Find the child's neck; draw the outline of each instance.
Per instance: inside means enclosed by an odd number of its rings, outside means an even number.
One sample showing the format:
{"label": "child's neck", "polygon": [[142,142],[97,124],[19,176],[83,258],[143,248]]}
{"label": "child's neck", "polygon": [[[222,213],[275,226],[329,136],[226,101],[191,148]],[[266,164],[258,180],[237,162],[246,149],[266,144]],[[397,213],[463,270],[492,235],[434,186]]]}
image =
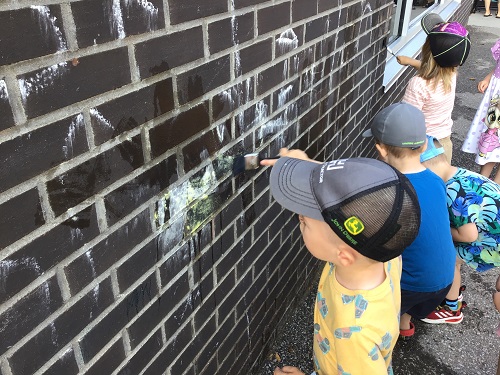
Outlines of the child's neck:
{"label": "child's neck", "polygon": [[335,265],[335,276],[337,281],[345,288],[351,290],[371,290],[383,283],[386,277],[384,266],[384,263],[379,262],[359,265],[352,265],[348,267],[344,267],[340,265]]}
{"label": "child's neck", "polygon": [[387,159],[387,163],[395,168],[402,173],[406,174],[409,173],[416,173],[424,171],[426,168],[421,164],[419,156],[413,157],[401,158],[397,158],[392,155],[388,155]]}

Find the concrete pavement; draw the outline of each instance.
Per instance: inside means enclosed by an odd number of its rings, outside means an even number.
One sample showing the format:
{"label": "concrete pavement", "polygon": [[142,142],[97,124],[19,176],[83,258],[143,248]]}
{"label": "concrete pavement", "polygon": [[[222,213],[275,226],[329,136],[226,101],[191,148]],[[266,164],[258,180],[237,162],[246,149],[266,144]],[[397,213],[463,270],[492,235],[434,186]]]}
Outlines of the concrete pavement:
{"label": "concrete pavement", "polygon": [[[495,375],[500,345],[500,338],[494,332],[500,320],[500,315],[494,308],[492,301],[495,280],[500,271],[496,269],[479,274],[466,266],[462,268],[462,283],[468,287],[463,295],[469,306],[464,310],[464,321],[456,325],[433,325],[416,321],[416,335],[408,342],[398,341],[393,358],[395,375],[435,374],[444,375]],[[489,49],[500,36],[500,20],[493,17],[483,17],[484,10],[470,16],[468,29],[472,40],[472,48],[466,64],[460,68],[457,87],[457,95],[454,111],[454,129],[452,137],[454,148],[453,164],[473,170],[478,171],[478,167],[474,162],[474,155],[463,153],[459,150],[482,97],[477,91],[477,84],[495,66]],[[275,344],[270,350],[268,359],[263,363],[257,374],[266,375],[272,374],[272,369],[279,365],[295,365],[310,373],[312,369],[311,357],[312,319],[315,291],[313,287],[296,310],[294,315],[287,321]]]}

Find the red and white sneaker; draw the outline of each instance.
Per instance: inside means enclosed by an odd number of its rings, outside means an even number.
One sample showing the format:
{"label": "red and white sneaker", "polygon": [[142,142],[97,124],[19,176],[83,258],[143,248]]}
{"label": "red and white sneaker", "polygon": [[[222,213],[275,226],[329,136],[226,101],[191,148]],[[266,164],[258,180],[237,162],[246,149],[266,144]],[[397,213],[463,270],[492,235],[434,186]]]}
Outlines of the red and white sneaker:
{"label": "red and white sneaker", "polygon": [[453,311],[447,306],[439,306],[425,318],[420,320],[424,322],[434,324],[443,324],[441,323],[456,324],[462,322],[463,318],[463,314],[460,307],[457,311]]}

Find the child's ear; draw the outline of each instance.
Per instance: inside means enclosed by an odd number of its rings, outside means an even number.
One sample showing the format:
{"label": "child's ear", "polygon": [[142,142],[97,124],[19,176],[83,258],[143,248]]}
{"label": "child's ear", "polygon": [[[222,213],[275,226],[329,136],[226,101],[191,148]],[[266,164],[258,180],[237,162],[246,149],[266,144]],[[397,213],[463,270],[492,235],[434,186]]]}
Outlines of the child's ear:
{"label": "child's ear", "polygon": [[378,152],[381,158],[385,160],[387,158],[388,154],[388,152],[384,145],[379,143],[376,143],[375,145]]}
{"label": "child's ear", "polygon": [[351,248],[347,247],[343,247],[338,250],[338,256],[337,256],[339,263],[343,266],[349,266],[353,264],[356,260],[356,257],[354,253]]}
{"label": "child's ear", "polygon": [[421,148],[420,146],[420,154],[424,153],[427,149],[428,141],[428,139],[426,139],[424,144]]}

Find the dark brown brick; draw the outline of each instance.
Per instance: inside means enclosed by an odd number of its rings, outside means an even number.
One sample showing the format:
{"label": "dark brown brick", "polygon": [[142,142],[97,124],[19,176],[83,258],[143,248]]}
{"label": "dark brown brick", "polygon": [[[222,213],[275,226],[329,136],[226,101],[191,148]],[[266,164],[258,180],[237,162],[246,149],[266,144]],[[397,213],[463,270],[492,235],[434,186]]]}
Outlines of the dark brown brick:
{"label": "dark brown brick", "polygon": [[266,39],[258,43],[254,43],[250,46],[243,49],[239,52],[240,57],[241,71],[242,74],[245,74],[260,66],[265,64],[270,61],[272,57],[273,39]]}
{"label": "dark brown brick", "polygon": [[230,63],[229,56],[225,56],[215,60],[211,61],[179,75],[177,79],[177,85],[179,101],[180,105],[185,104],[226,83],[230,81]]}
{"label": "dark brown brick", "polygon": [[33,118],[66,106],[125,85],[131,81],[127,47],[103,52],[73,60],[64,62],[22,75],[18,77],[24,104],[28,118]]}
{"label": "dark brown brick", "polygon": [[122,375],[137,374],[141,372],[147,364],[158,352],[163,346],[161,330],[157,330],[141,347],[133,356],[128,356],[127,358],[128,360],[126,364],[116,375]]}
{"label": "dark brown brick", "polygon": [[267,2],[267,3],[271,3],[271,1],[269,0],[265,1],[261,0],[234,0],[234,5],[236,10],[237,9],[245,7],[259,4]]}
{"label": "dark brown brick", "polygon": [[145,122],[172,110],[174,106],[172,79],[167,79],[118,98],[90,110],[95,143],[100,144],[112,139],[126,131],[136,128]]}
{"label": "dark brown brick", "polygon": [[[68,265],[65,270],[72,295],[76,294],[93,280],[107,270],[116,262],[126,256],[131,249],[147,237],[151,231],[148,209],[128,222],[101,242],[95,245]],[[129,283],[131,284],[136,281],[133,280]]]}
{"label": "dark brown brick", "polygon": [[[60,163],[68,160],[88,150],[88,146],[86,137],[85,126],[82,113],[75,116],[62,120],[13,139],[3,143],[0,149],[0,158],[3,162],[3,166],[0,170],[0,191],[4,191],[31,178],[52,168]],[[11,173],[14,169],[16,173]]]}
{"label": "dark brown brick", "polygon": [[113,17],[112,2],[108,1],[94,0],[87,0],[80,2],[72,2],[71,5],[72,14],[75,22],[78,44],[80,48],[86,47],[111,41],[125,36],[122,21],[120,29],[120,23]]}
{"label": "dark brown brick", "polygon": [[[111,287],[111,282],[108,278],[99,284],[91,291],[83,297],[31,339],[12,355],[9,361],[14,374],[32,374],[67,344],[93,320],[103,312],[110,304],[113,299]],[[25,360],[30,357],[30,361]]]}
{"label": "dark brown brick", "polygon": [[0,66],[55,53],[59,51],[63,51],[67,49],[67,45],[63,28],[60,7],[55,5],[49,6],[34,6],[29,8],[0,12],[0,43]]}
{"label": "dark brown brick", "polygon": [[271,6],[264,8],[258,10],[257,15],[258,27],[258,31],[259,35],[261,35],[274,30],[282,28],[285,26],[290,24],[290,1],[288,1],[277,5]]}
{"label": "dark brown brick", "polygon": [[134,290],[122,298],[118,305],[106,314],[101,321],[89,331],[85,335],[79,342],[81,349],[83,358],[85,362],[90,361],[115,335],[123,329],[126,324],[140,312],[148,302],[148,295],[145,291],[149,290],[152,294],[156,293],[157,288],[154,275],[146,280]]}
{"label": "dark brown brick", "polygon": [[231,140],[230,131],[230,122],[225,122],[227,123],[220,124],[214,129],[206,133],[189,144],[182,150],[184,157],[184,168],[186,172],[197,166],[208,157],[212,156],[216,153]]}
{"label": "dark brown brick", "polygon": [[[195,307],[193,300],[195,297],[193,292],[191,295],[187,295],[183,302],[182,302],[173,310],[171,305],[169,311],[165,310],[167,306],[163,306],[161,301],[154,307],[158,310],[155,313],[151,308],[140,318],[131,330],[133,333],[134,340],[133,345],[139,344],[136,339],[145,337],[143,333],[139,331],[140,327],[147,329],[153,329],[158,324],[161,319],[165,317],[167,313],[170,313],[170,317],[165,321],[165,330],[171,334],[179,329],[191,316]],[[140,335],[136,337],[136,333]],[[150,321],[147,319],[153,319]]]}
{"label": "dark brown brick", "polygon": [[88,325],[97,318],[114,302],[114,298],[111,283],[110,276],[97,284],[85,295],[60,315],[54,322],[55,331],[57,334],[58,345],[64,345],[69,342]]}
{"label": "dark brown brick", "polygon": [[19,195],[0,205],[0,210],[3,214],[0,217],[0,249],[2,249],[43,225],[45,222],[42,211],[40,200],[37,189],[32,189]]}
{"label": "dark brown brick", "polygon": [[188,245],[184,245],[176,251],[167,259],[159,266],[161,281],[161,285],[162,287],[166,286],[169,282],[187,266],[191,260],[190,250]]}
{"label": "dark brown brick", "polygon": [[117,39],[121,39],[127,36],[153,31],[164,27],[164,17],[162,0],[150,0],[146,2],[132,1],[121,1],[118,7],[113,10],[113,2],[109,1],[93,0],[88,0],[81,2],[75,2],[71,4],[73,16],[75,20],[78,44],[80,48],[111,41]]}
{"label": "dark brown brick", "polygon": [[243,15],[224,19],[208,24],[208,38],[209,50],[211,54],[218,52],[252,39],[254,35],[254,12],[250,12]]}
{"label": "dark brown brick", "polygon": [[209,1],[189,0],[168,0],[171,24],[178,24],[180,23],[198,19],[202,19],[209,16],[226,12],[228,10],[227,6],[228,4],[226,0],[213,0]]}
{"label": "dark brown brick", "polygon": [[263,71],[259,73],[258,77],[257,92],[257,96],[265,93],[281,83],[285,78],[283,76],[284,66],[285,68],[284,62],[280,62]]}
{"label": "dark brown brick", "polygon": [[318,0],[318,10],[319,12],[323,12],[337,7],[340,5],[340,1],[338,0]]}
{"label": "dark brown brick", "polygon": [[117,270],[117,276],[120,292],[124,292],[128,288],[154,266],[158,259],[156,241],[152,240],[144,246],[132,256],[127,257],[127,259]]}
{"label": "dark brown brick", "polygon": [[53,276],[17,302],[3,313],[0,316],[0,333],[2,336],[0,343],[0,355],[4,353],[9,348],[14,345],[35,328],[59,308],[61,307],[62,303],[61,293],[55,276]]}
{"label": "dark brown brick", "polygon": [[204,102],[181,113],[177,116],[151,129],[149,134],[151,146],[151,152],[153,158],[157,157],[169,150],[178,145],[192,136],[208,127],[209,125],[208,103]]}
{"label": "dark brown brick", "polygon": [[317,14],[317,0],[294,0],[292,4],[292,22],[296,22],[306,18],[311,17]]}
{"label": "dark brown brick", "polygon": [[[154,196],[162,191],[177,180],[178,176],[176,155],[173,155],[163,161],[106,195],[104,199],[106,210],[106,216],[109,224],[113,224]],[[142,193],[137,194],[138,190]]]}
{"label": "dark brown brick", "polygon": [[145,41],[136,45],[135,49],[137,62],[140,72],[141,78],[146,78],[198,59],[204,56],[203,37],[201,26],[196,27]]}
{"label": "dark brown brick", "polygon": [[[179,302],[185,300],[190,296],[189,289],[189,284],[186,271],[181,277],[162,293],[156,301],[147,308],[142,314],[128,329],[128,331],[132,348],[137,347],[144,338],[171,312],[176,311],[174,319],[180,319],[184,321],[189,318],[192,310],[191,303],[188,301],[185,305],[181,305],[182,309],[175,307]],[[168,332],[166,337],[170,337],[172,332]],[[150,278],[154,280],[154,273]],[[132,305],[133,309],[136,306]]]}
{"label": "dark brown brick", "polygon": [[[119,339],[109,348],[106,351],[85,373],[87,375],[98,375],[111,374],[120,364],[126,358],[122,341],[123,340]],[[53,375],[63,375],[61,373]]]}
{"label": "dark brown brick", "polygon": [[328,33],[328,16],[325,16],[314,20],[307,23],[306,26],[305,42],[309,42],[317,38],[323,38],[326,33]]}
{"label": "dark brown brick", "polygon": [[161,353],[152,363],[146,370],[143,374],[146,375],[152,375],[163,374],[175,358],[187,347],[193,336],[191,325],[187,324],[182,330],[175,334],[175,332],[168,332],[166,336],[173,339],[167,344],[167,346]]}
{"label": "dark brown brick", "polygon": [[[37,278],[60,262],[83,245],[97,236],[99,232],[97,224],[97,220],[94,206],[91,206],[86,209],[74,215],[73,217],[48,231],[15,253],[0,261],[0,271],[2,275],[2,287],[0,290],[0,303],[4,302]],[[44,252],[39,250],[44,248]]]}
{"label": "dark brown brick", "polygon": [[0,79],[0,131],[8,128],[13,126],[14,122],[13,115],[9,100],[9,96],[5,82],[3,79]]}
{"label": "dark brown brick", "polygon": [[164,0],[150,0],[146,1],[126,1],[121,3],[125,31],[127,36],[145,33],[157,30],[164,28],[165,21],[164,19],[163,4]]}
{"label": "dark brown brick", "polygon": [[79,370],[75,357],[73,349],[70,348],[64,352],[57,360],[47,371],[43,372],[43,375],[62,375],[60,374],[69,375],[74,375],[78,374]]}
{"label": "dark brown brick", "polygon": [[125,141],[109,150],[85,162],[47,182],[47,188],[51,205],[56,215],[59,215],[88,198],[94,195],[109,185],[143,165],[144,161],[140,136],[136,136],[129,141]]}

